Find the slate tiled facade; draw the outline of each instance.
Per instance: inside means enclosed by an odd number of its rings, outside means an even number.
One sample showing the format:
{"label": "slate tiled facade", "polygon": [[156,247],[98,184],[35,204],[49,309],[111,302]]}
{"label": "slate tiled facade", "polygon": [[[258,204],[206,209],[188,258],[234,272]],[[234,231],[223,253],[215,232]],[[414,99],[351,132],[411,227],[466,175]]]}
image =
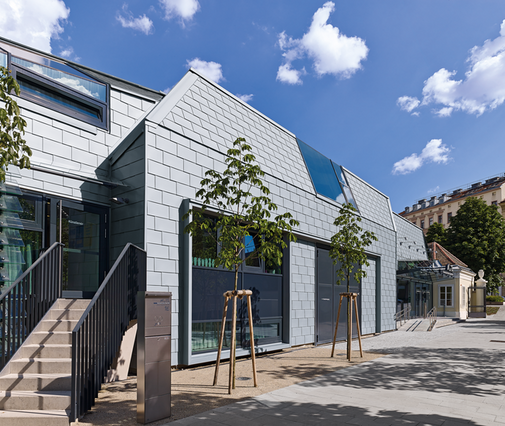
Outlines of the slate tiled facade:
{"label": "slate tiled facade", "polygon": [[[316,192],[295,135],[193,70],[189,71],[167,95],[73,64],[69,64],[110,86],[110,122],[107,129],[98,128],[24,99],[18,100],[28,124],[26,139],[34,152],[32,159],[35,170],[11,170],[10,175],[26,192],[45,195],[49,200],[64,199],[70,202],[99,206],[107,212],[107,249],[109,266],[129,241],[147,250],[148,291],[172,291],[172,364],[193,364],[215,359],[216,352],[195,347],[195,328],[192,329],[194,300],[191,238],[183,232],[182,216],[188,207],[201,205],[195,194],[207,169],[224,170],[226,151],[237,137],[244,137],[252,147],[258,163],[265,173],[264,183],[268,186],[280,213],[288,211],[301,223],[295,230],[297,241],[290,244],[283,266],[281,299],[282,315],[278,322],[279,337],[259,343],[259,352],[315,342],[321,312],[318,249],[327,249],[331,237],[336,231],[333,223],[341,204]],[[370,264],[361,287],[361,326],[364,334],[395,329],[394,316],[396,308],[396,269],[399,258],[426,260],[426,253],[418,250],[423,243],[421,230],[391,212],[389,198],[348,170],[343,169],[361,216],[363,229],[374,231],[378,238],[368,249]],[[128,199],[128,203],[116,204],[112,199]],[[418,241],[415,246],[402,241]]]}

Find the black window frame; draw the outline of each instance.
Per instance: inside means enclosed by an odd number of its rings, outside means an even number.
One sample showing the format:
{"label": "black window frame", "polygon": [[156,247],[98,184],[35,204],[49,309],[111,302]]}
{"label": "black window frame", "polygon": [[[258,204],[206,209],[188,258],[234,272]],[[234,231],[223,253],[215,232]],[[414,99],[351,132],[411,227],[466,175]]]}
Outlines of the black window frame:
{"label": "black window frame", "polygon": [[[61,96],[69,99],[81,104],[86,107],[97,111],[97,119],[91,116],[80,112],[74,109],[69,106],[37,96],[26,91],[21,88],[20,94],[20,98],[27,100],[57,112],[105,130],[109,130],[110,116],[109,108],[110,104],[110,85],[91,77],[88,79],[104,85],[106,90],[106,101],[103,102],[55,81],[40,74],[34,72],[18,64],[13,63],[11,59],[12,55],[10,52],[0,47],[0,52],[7,54],[7,68],[11,70],[11,74],[16,80],[23,79],[27,80],[32,84],[38,85],[42,89],[54,92],[56,96]],[[81,76],[84,72],[76,70]],[[71,68],[69,64],[63,64]]]}

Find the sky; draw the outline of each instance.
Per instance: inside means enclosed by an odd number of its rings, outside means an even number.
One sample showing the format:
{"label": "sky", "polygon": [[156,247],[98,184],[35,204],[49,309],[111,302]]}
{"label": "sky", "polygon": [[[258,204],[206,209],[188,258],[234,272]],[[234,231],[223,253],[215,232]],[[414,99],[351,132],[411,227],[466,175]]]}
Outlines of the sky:
{"label": "sky", "polygon": [[505,1],[501,0],[322,0],[101,0],[0,0],[0,36],[7,38],[153,89],[167,92],[181,79],[190,65],[287,129],[338,164],[342,165],[390,197],[393,210],[399,212],[416,202],[505,172]]}

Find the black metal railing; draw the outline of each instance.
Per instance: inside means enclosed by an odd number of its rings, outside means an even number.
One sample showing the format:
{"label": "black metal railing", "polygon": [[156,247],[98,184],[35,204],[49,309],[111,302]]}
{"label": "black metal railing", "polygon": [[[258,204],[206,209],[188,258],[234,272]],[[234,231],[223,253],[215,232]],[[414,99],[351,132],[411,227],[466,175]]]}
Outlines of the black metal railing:
{"label": "black metal railing", "polygon": [[137,292],[146,290],[146,252],[128,242],[72,332],[72,373],[71,406],[70,422],[74,422],[88,411],[93,405],[109,368],[120,346],[121,341],[130,321],[137,318]]}
{"label": "black metal railing", "polygon": [[61,278],[62,250],[63,244],[55,243],[34,262],[15,282],[0,295],[0,372],[54,303],[62,294]]}

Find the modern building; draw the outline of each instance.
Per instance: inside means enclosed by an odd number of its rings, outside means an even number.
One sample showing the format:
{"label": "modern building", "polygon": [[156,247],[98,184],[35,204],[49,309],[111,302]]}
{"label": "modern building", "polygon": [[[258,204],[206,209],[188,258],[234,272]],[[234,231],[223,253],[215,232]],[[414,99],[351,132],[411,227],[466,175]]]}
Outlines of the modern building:
{"label": "modern building", "polygon": [[456,215],[458,210],[464,203],[467,197],[476,197],[482,199],[489,205],[496,205],[500,213],[505,217],[505,176],[502,174],[488,179],[483,182],[476,182],[472,184],[467,188],[458,188],[449,193],[443,193],[438,196],[433,196],[429,199],[421,199],[410,207],[405,207],[405,209],[400,215],[420,227],[425,234],[430,226],[434,223],[438,223],[442,224],[447,228],[452,217]]}
{"label": "modern building", "polygon": [[[33,151],[31,170],[9,167],[7,183],[21,189],[19,217],[25,227],[19,234],[23,242],[24,269],[37,258],[41,250],[57,241],[64,243],[63,297],[91,298],[125,245],[130,242],[147,251],[147,290],[172,292],[172,365],[191,365],[215,360],[224,292],[233,288],[233,272],[213,267],[212,258],[216,251],[203,236],[191,238],[183,231],[185,224],[182,217],[189,207],[201,207],[201,201],[195,196],[205,172],[210,169],[224,170],[227,151],[237,137],[245,137],[265,174],[264,180],[281,212],[290,212],[301,223],[295,230],[297,241],[289,244],[279,268],[260,262],[241,266],[238,287],[254,291],[255,333],[259,353],[305,344],[322,344],[332,339],[341,287],[336,285],[335,268],[329,256],[329,240],[336,231],[333,222],[343,201],[354,203],[362,219],[362,227],[375,233],[378,238],[367,250],[370,265],[365,280],[352,286],[359,294],[360,318],[362,335],[394,330],[397,295],[396,276],[398,261],[428,260],[421,229],[392,212],[388,197],[347,169],[328,159],[292,133],[191,68],[167,95],[4,39],[0,39],[0,65],[8,66],[21,86],[21,95],[16,99],[27,124],[26,140]],[[240,354],[248,354],[245,317],[239,317]],[[20,273],[12,269],[4,284],[12,283]]]}

